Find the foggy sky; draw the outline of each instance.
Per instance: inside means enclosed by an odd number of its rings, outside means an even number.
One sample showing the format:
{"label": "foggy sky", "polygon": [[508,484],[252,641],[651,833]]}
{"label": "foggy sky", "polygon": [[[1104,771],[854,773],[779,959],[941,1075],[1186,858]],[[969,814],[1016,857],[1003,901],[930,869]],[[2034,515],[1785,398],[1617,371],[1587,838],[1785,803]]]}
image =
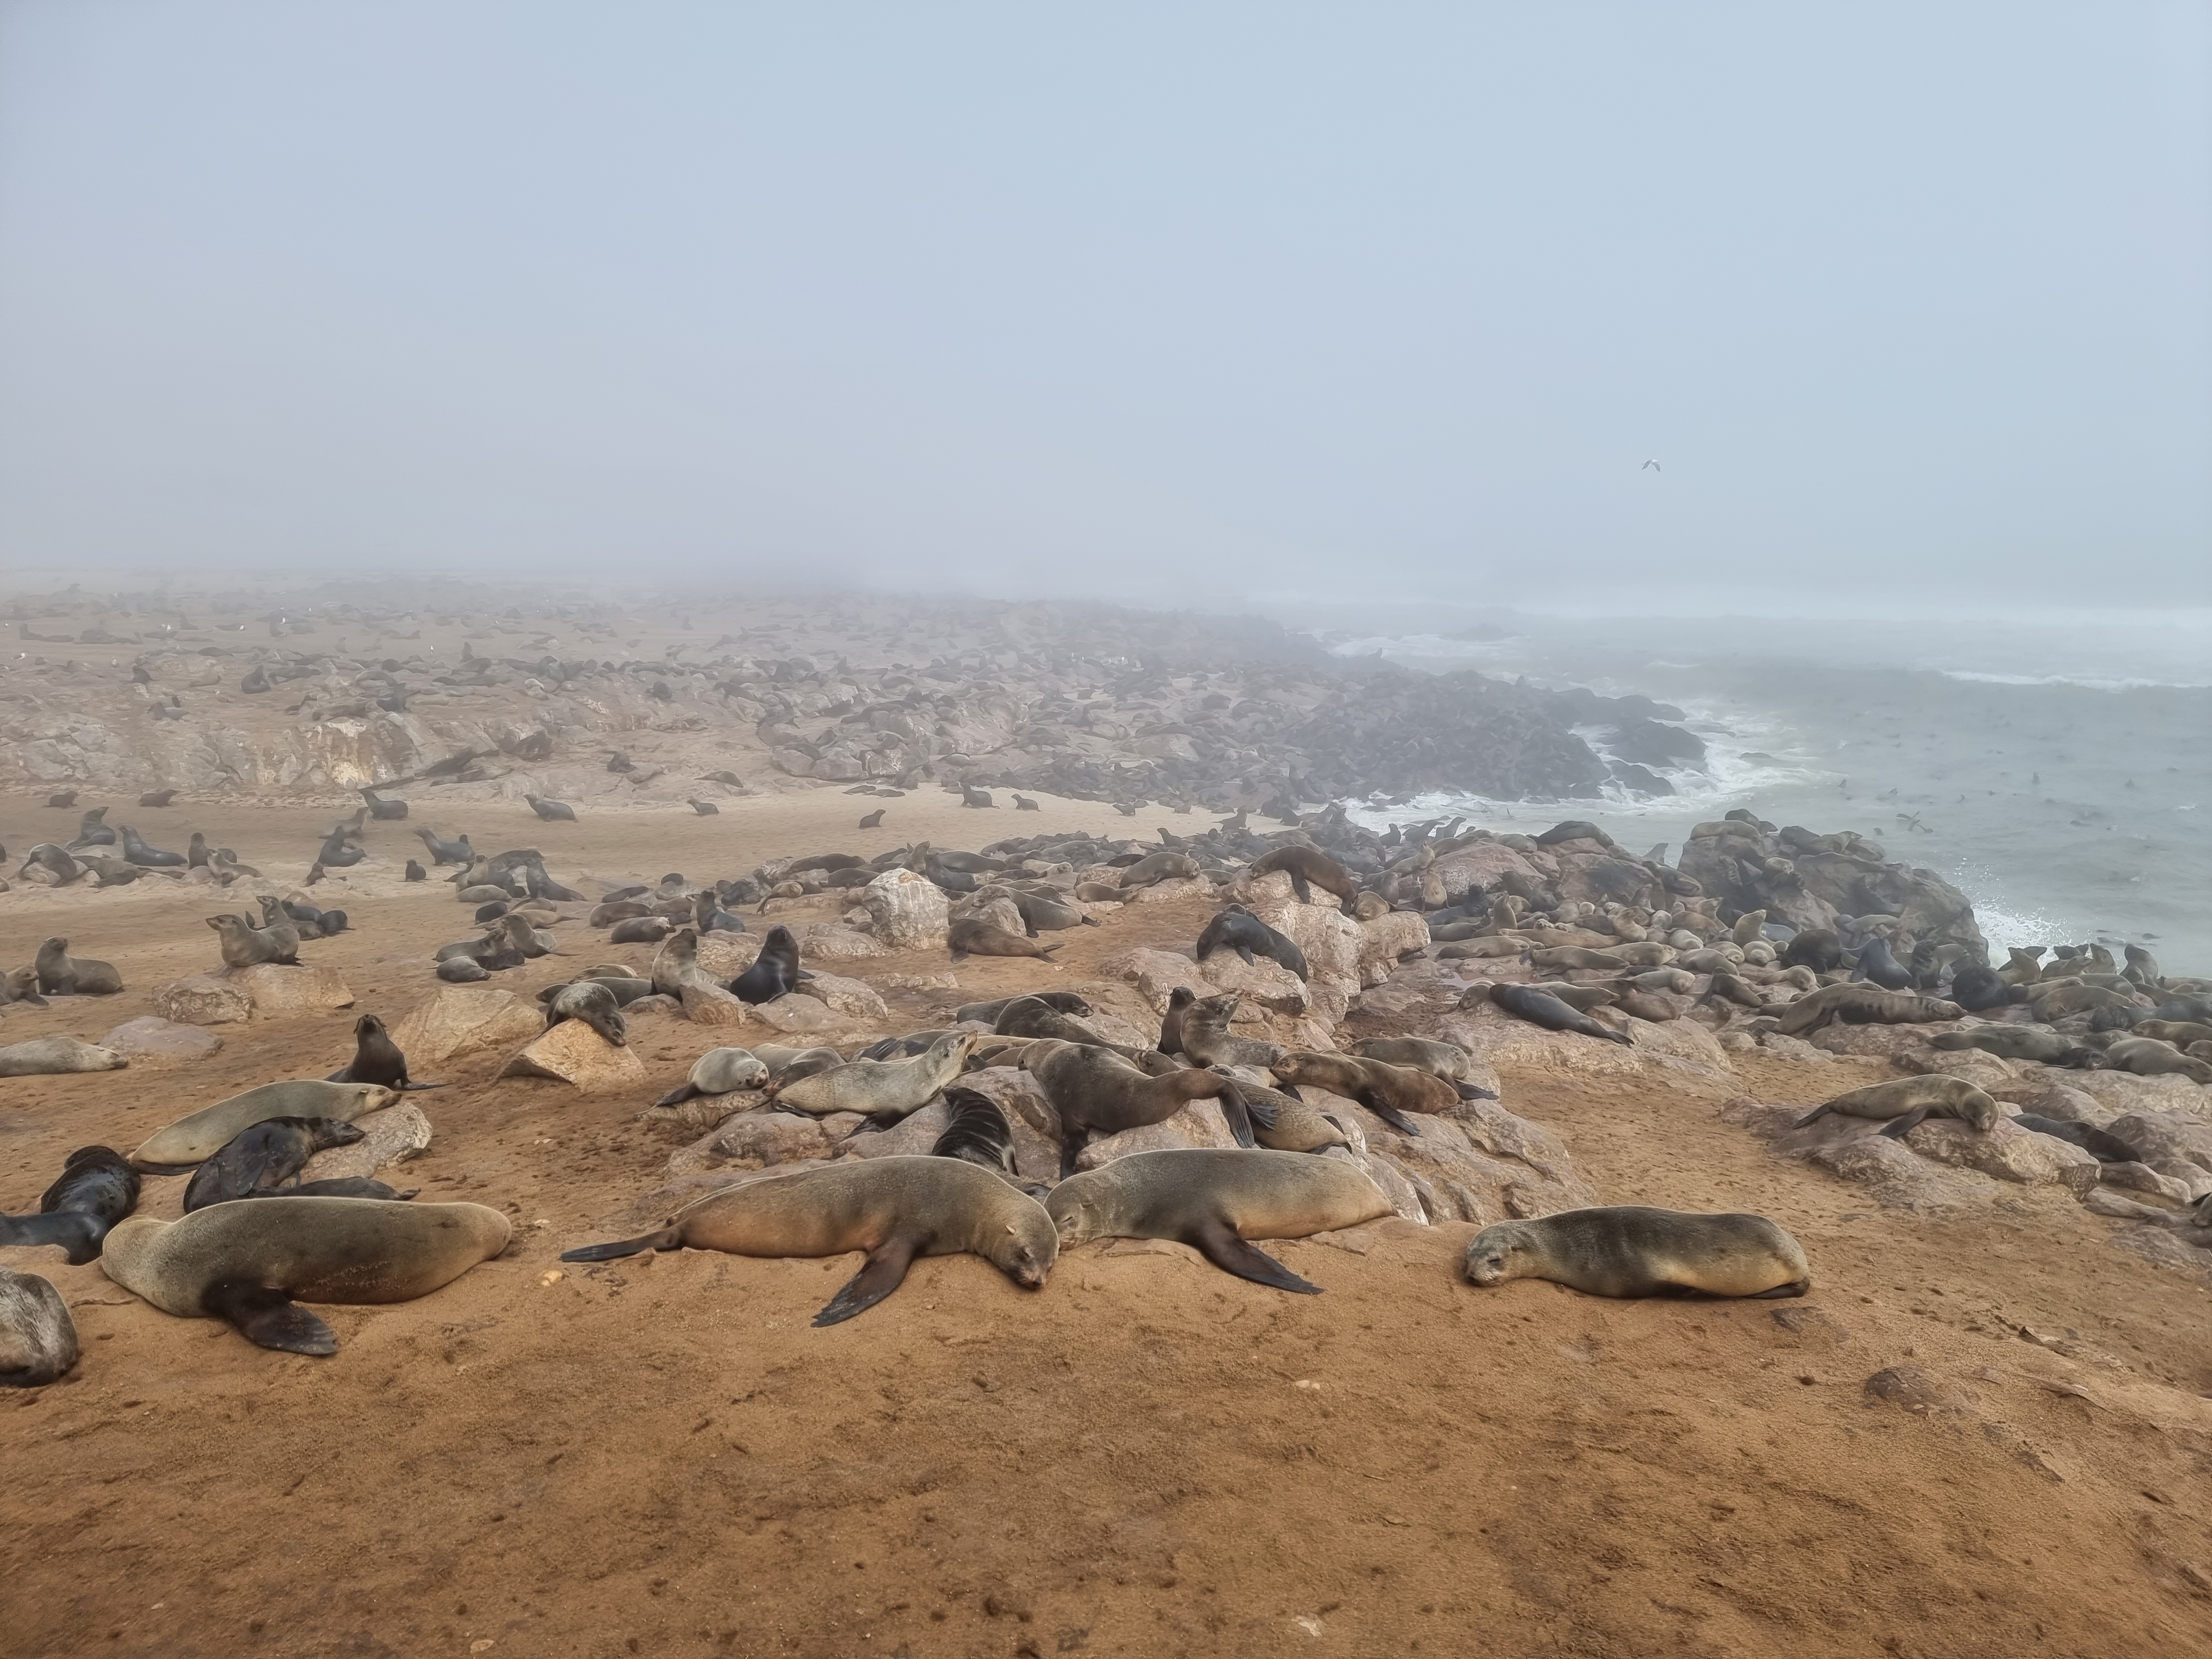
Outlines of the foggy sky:
{"label": "foggy sky", "polygon": [[580,574],[663,589],[836,582],[1006,593],[1097,592],[1153,604],[1265,592],[1632,605],[1640,595],[1948,603],[2212,604],[2212,17],[2200,4],[1139,6],[123,3],[52,0],[0,6],[0,571],[283,570]]}

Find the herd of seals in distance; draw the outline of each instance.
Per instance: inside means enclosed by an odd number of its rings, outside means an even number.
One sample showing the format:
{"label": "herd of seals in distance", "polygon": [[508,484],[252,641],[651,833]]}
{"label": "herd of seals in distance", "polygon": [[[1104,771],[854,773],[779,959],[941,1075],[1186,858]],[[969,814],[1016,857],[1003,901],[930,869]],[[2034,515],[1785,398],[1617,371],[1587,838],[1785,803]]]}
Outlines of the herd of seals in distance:
{"label": "herd of seals in distance", "polygon": [[[831,1148],[814,1166],[734,1176],[641,1234],[562,1252],[587,1270],[635,1254],[689,1249],[756,1256],[865,1258],[813,1322],[841,1324],[896,1294],[916,1257],[973,1253],[1030,1291],[1047,1287],[1060,1254],[1101,1237],[1172,1240],[1254,1286],[1305,1295],[1323,1290],[1256,1246],[1403,1217],[1432,1220],[1400,1167],[1447,1123],[1515,1124],[1470,1030],[1638,1050],[1656,1027],[1683,1019],[1770,1047],[1837,1026],[1937,1025],[1936,1071],[1838,1092],[1790,1127],[1818,1133],[2041,1135],[2112,1167],[2149,1168],[2120,1128],[2010,1109],[1963,1069],[1990,1059],[2212,1083],[2212,981],[2166,975],[2144,948],[2073,944],[1990,962],[1970,913],[1861,837],[1776,829],[1745,811],[1698,828],[1679,865],[1630,854],[1583,819],[1531,836],[1438,821],[1374,832],[1333,805],[1261,831],[1246,811],[1200,833],[1123,840],[1048,829],[968,850],[913,842],[875,856],[798,848],[730,877],[599,882],[590,894],[557,876],[557,842],[486,853],[467,836],[413,824],[407,880],[445,878],[475,927],[417,964],[424,997],[544,963],[562,975],[537,991],[546,1040],[622,1049],[647,1014],[729,1024],[803,1014],[858,994],[790,924],[748,925],[773,902],[846,894],[848,933],[872,927],[895,948],[1026,962],[1042,977],[1066,939],[1164,896],[1213,906],[1186,956],[1158,953],[1151,1027],[1050,983],[984,1001],[944,995],[937,1022],[853,1045],[812,1040],[712,1047],[641,1108],[711,1126],[747,1111],[806,1118]],[[33,1214],[0,1217],[0,1244],[58,1249],[170,1316],[222,1321],[261,1347],[326,1357],[337,1340],[307,1304],[383,1304],[429,1296],[510,1247],[508,1218],[482,1204],[423,1202],[368,1175],[307,1178],[319,1152],[364,1142],[364,1120],[443,1084],[414,1078],[392,1022],[374,1011],[354,1019],[351,1053],[324,1077],[274,1079],[177,1117],[128,1152],[88,1145],[70,1153]],[[1814,1284],[1805,1251],[1775,1218],[1625,1205],[1502,1216],[1474,1227],[1458,1272],[1472,1289],[1540,1278],[1598,1297],[1796,1297]],[[39,885],[118,885],[151,871],[225,891],[252,867],[195,832],[188,853],[165,852],[92,808],[70,841],[34,846],[15,875]],[[205,917],[224,974],[302,974],[320,941],[366,922],[313,902],[302,887]],[[37,1274],[0,1273],[0,1382],[37,1386],[82,1363],[67,1308]],[[54,934],[0,976],[0,1006],[118,994],[122,975]],[[1358,997],[1413,963],[1460,1035],[1346,1024]],[[368,826],[409,817],[389,784],[319,837],[308,882],[372,857]],[[113,1067],[123,1058],[70,1038],[0,1046],[0,1077]],[[143,1176],[187,1176],[179,1219],[135,1215]],[[942,1123],[891,1153],[844,1156],[855,1137],[903,1134],[931,1108]],[[1203,1107],[1218,1144],[1149,1142]],[[2190,1200],[2177,1226],[2212,1229],[2212,1197],[2154,1169]],[[526,802],[552,834],[579,818],[571,804],[532,793]],[[964,806],[996,808],[988,789],[949,776]]]}

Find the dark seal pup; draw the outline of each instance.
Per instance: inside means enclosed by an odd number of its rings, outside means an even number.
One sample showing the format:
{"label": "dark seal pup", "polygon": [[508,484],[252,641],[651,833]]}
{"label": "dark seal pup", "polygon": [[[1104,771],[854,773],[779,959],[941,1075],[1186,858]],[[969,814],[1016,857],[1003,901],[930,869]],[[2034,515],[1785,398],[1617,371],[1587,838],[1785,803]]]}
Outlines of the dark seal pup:
{"label": "dark seal pup", "polygon": [[1313,848],[1294,844],[1279,848],[1263,855],[1249,866],[1246,875],[1255,878],[1279,871],[1289,873],[1294,892],[1301,902],[1311,902],[1311,888],[1318,885],[1338,897],[1347,910],[1357,900],[1358,890],[1352,878],[1340,863]]}
{"label": "dark seal pup", "polygon": [[1254,963],[1256,956],[1267,956],[1296,975],[1302,981],[1310,979],[1309,963],[1304,953],[1295,943],[1265,923],[1242,905],[1230,904],[1210,921],[1196,941],[1196,959],[1202,963],[1218,949],[1232,949],[1247,964]]}
{"label": "dark seal pup", "polygon": [[1616,1297],[1683,1295],[1770,1299],[1801,1296],[1810,1287],[1809,1270],[1802,1246],[1783,1229],[1765,1217],[1741,1213],[1692,1213],[1643,1206],[1603,1206],[1569,1211],[1539,1218],[1498,1223],[1483,1229],[1468,1246],[1464,1267],[1470,1282],[1486,1288],[1523,1277],[1548,1279],[1589,1294]]}
{"label": "dark seal pup", "polygon": [[1102,1237],[1161,1237],[1188,1244],[1227,1273],[1276,1288],[1311,1295],[1321,1290],[1247,1242],[1254,1238],[1300,1237],[1351,1226],[1393,1213],[1393,1206],[1369,1176],[1349,1162],[1289,1152],[1175,1149],[1132,1154],[1060,1182],[1046,1202],[1064,1249]]}
{"label": "dark seal pup", "polygon": [[1552,994],[1522,984],[1499,981],[1492,983],[1488,993],[1489,1000],[1510,1014],[1549,1030],[1578,1033],[1627,1046],[1633,1046],[1628,1033],[1609,1028]]}
{"label": "dark seal pup", "polygon": [[410,1080],[406,1060],[379,1016],[368,1013],[358,1018],[356,1026],[356,1050],[353,1060],[327,1078],[327,1081],[380,1084],[400,1091],[420,1091],[447,1086],[441,1083],[419,1083]]}
{"label": "dark seal pup", "polygon": [[665,1228],[640,1237],[567,1251],[562,1261],[602,1261],[642,1253],[692,1248],[767,1257],[833,1255],[856,1249],[868,1253],[864,1267],[813,1319],[817,1328],[841,1322],[874,1305],[897,1290],[916,1256],[968,1253],[981,1255],[1028,1288],[1042,1286],[1056,1259],[1060,1243],[1052,1219],[1035,1200],[969,1161],[951,1158],[890,1156],[844,1162],[750,1182],[708,1195],[684,1208]]}
{"label": "dark seal pup", "polygon": [[199,1165],[189,1181],[182,1202],[185,1213],[240,1198],[260,1188],[280,1187],[294,1179],[314,1153],[334,1146],[358,1143],[366,1134],[353,1122],[325,1118],[282,1117],[262,1121],[243,1130]]}
{"label": "dark seal pup", "polygon": [[799,965],[799,947],[789,927],[779,925],[769,930],[753,963],[731,981],[727,988],[742,1001],[750,1004],[768,1003],[793,989],[804,976]]}
{"label": "dark seal pup", "polygon": [[42,1195],[39,1214],[20,1217],[0,1216],[0,1244],[28,1247],[52,1244],[63,1248],[70,1264],[81,1265],[99,1256],[105,1236],[135,1208],[140,1192],[140,1176],[120,1154],[102,1145],[79,1148],[68,1156],[62,1173]]}

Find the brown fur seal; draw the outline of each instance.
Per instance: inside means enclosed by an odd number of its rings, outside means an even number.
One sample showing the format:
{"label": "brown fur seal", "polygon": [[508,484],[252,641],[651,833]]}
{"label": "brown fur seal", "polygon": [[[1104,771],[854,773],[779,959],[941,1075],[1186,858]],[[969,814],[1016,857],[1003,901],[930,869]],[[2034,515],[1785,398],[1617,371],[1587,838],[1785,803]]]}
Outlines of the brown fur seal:
{"label": "brown fur seal", "polygon": [[1770,1299],[1801,1296],[1810,1287],[1809,1269],[1802,1249],[1787,1232],[1766,1218],[1749,1214],[1683,1212],[1644,1206],[1607,1206],[1571,1210],[1534,1219],[1510,1221],[1485,1227],[1468,1245],[1465,1259],[1466,1275],[1475,1285],[1489,1288],[1514,1279],[1546,1279],[1589,1294],[1620,1297],[1686,1294]]}
{"label": "brown fur seal", "polygon": [[946,1033],[922,1054],[898,1061],[848,1061],[790,1083],[777,1082],[776,1104],[781,1109],[823,1117],[841,1112],[860,1112],[877,1120],[899,1121],[921,1107],[960,1075],[978,1039],[973,1032]]}
{"label": "brown fur seal", "polygon": [[760,1087],[769,1080],[769,1069],[766,1063],[742,1048],[725,1047],[708,1051],[694,1063],[684,1085],[657,1100],[654,1105],[663,1107],[675,1105],[701,1096],[717,1096]]}
{"label": "brown fur seal", "polygon": [[2145,1076],[2179,1074],[2199,1085],[2212,1084],[2212,1064],[2184,1054],[2172,1044],[2150,1037],[2130,1036],[2111,1043],[2105,1051],[2106,1062],[2111,1068]]}
{"label": "brown fur seal", "polygon": [[961,961],[970,954],[995,957],[1027,957],[1051,960],[1051,952],[1060,947],[1057,944],[1047,945],[977,919],[970,918],[952,921],[948,931],[948,944],[951,960]]}
{"label": "brown fur seal", "polygon": [[1195,957],[1201,963],[1218,949],[1231,949],[1248,964],[1254,963],[1256,955],[1269,957],[1304,981],[1310,979],[1310,967],[1304,954],[1294,942],[1271,927],[1243,906],[1231,903],[1217,914],[1201,932],[1195,947]]}
{"label": "brown fur seal", "polygon": [[293,1181],[310,1158],[322,1150],[361,1142],[365,1133],[355,1124],[331,1119],[283,1117],[264,1120],[242,1131],[195,1170],[183,1197],[183,1209],[188,1213]]}
{"label": "brown fur seal", "polygon": [[98,1256],[106,1234],[135,1208],[140,1192],[140,1176],[120,1155],[103,1145],[79,1148],[68,1156],[62,1173],[42,1195],[38,1214],[17,1217],[0,1216],[0,1246],[30,1247],[53,1245],[64,1249],[68,1261],[79,1266]]}
{"label": "brown fur seal", "polygon": [[159,1129],[131,1153],[131,1162],[140,1170],[167,1173],[182,1172],[210,1157],[240,1131],[266,1119],[289,1116],[332,1118],[350,1121],[391,1104],[398,1097],[396,1091],[380,1085],[295,1079],[263,1085],[212,1104]]}
{"label": "brown fur seal", "polygon": [[610,937],[610,943],[657,944],[664,940],[674,931],[676,925],[671,919],[658,915],[641,915],[619,919],[614,922]]}
{"label": "brown fur seal", "polygon": [[277,1197],[255,1202],[217,1204],[171,1223],[135,1216],[110,1232],[100,1263],[108,1278],[164,1311],[185,1318],[223,1318],[257,1346],[315,1356],[335,1352],[337,1341],[327,1325],[295,1301],[380,1304],[413,1299],[434,1291],[506,1249],[511,1232],[508,1219],[498,1211],[471,1203],[422,1204],[362,1199]]}
{"label": "brown fur seal", "polygon": [[916,1256],[970,1253],[984,1257],[1025,1287],[1042,1286],[1058,1256],[1059,1243],[1051,1218],[1034,1200],[972,1163],[956,1158],[889,1156],[844,1162],[746,1183],[705,1197],[684,1208],[665,1228],[641,1237],[567,1251],[563,1261],[602,1261],[644,1252],[689,1248],[768,1257],[819,1257],[860,1249],[868,1255],[865,1266],[815,1317],[817,1328],[850,1319],[896,1291]]}
{"label": "brown fur seal", "polygon": [[1549,1030],[1577,1033],[1628,1046],[1633,1042],[1628,1033],[1608,1027],[1547,992],[1528,985],[1501,981],[1489,985],[1486,1000],[1513,1016]]}
{"label": "brown fur seal", "polygon": [[1241,1101],[1232,1112],[1223,1074],[1206,1069],[1180,1069],[1153,1076],[1109,1048],[1040,1040],[1022,1055],[1021,1068],[1035,1077],[1058,1113],[1062,1128],[1061,1177],[1073,1175],[1079,1153],[1093,1134],[1111,1134],[1131,1128],[1164,1121],[1194,1100],[1220,1097],[1232,1133],[1243,1146],[1255,1145],[1250,1122]]}
{"label": "brown fur seal", "polygon": [[1956,1118],[1986,1133],[2001,1116],[1996,1102],[1988,1093],[1966,1079],[1938,1073],[1896,1079],[1849,1091],[1820,1105],[1791,1126],[1800,1129],[1830,1114],[1889,1121],[1881,1133],[1894,1139],[1932,1115]]}
{"label": "brown fur seal", "polygon": [[1279,871],[1288,873],[1296,896],[1301,902],[1311,902],[1311,887],[1319,886],[1333,894],[1348,908],[1357,901],[1358,888],[1350,874],[1340,863],[1311,848],[1293,844],[1280,847],[1261,856],[1247,868],[1247,877],[1256,878]]}
{"label": "brown fur seal", "polygon": [[1354,1145],[1343,1126],[1301,1097],[1239,1079],[1224,1085],[1224,1095],[1233,1090],[1252,1121],[1255,1136],[1260,1146],[1272,1150],[1305,1153],[1318,1152],[1333,1145]]}
{"label": "brown fur seal", "polygon": [[1419,1136],[1419,1128],[1404,1115],[1409,1112],[1435,1115],[1450,1110],[1462,1098],[1453,1084],[1430,1073],[1349,1054],[1298,1050],[1286,1054],[1271,1067],[1278,1081],[1294,1089],[1306,1084],[1355,1099],[1401,1134]]}
{"label": "brown fur seal", "polygon": [[1930,1040],[1930,1047],[1943,1051],[1977,1049],[2003,1058],[2057,1065],[2078,1064],[2075,1056],[2085,1056],[2089,1069],[2102,1068],[2106,1060],[2100,1053],[2045,1026],[1994,1024],[1941,1032]]}
{"label": "brown fur seal", "polygon": [[845,1063],[843,1056],[834,1048],[823,1046],[797,1048],[763,1043],[753,1048],[752,1054],[768,1067],[771,1077],[780,1085],[792,1083],[826,1069]]}
{"label": "brown fur seal", "polygon": [[0,1387],[41,1387],[58,1380],[76,1364],[80,1352],[78,1338],[65,1301],[52,1284],[43,1277],[0,1267]]}
{"label": "brown fur seal", "polygon": [[1474,1063],[1470,1054],[1460,1045],[1416,1037],[1370,1038],[1352,1044],[1349,1051],[1356,1056],[1423,1072],[1453,1084],[1461,1099],[1498,1099],[1497,1092],[1474,1085],[1467,1080]]}
{"label": "brown fur seal", "polygon": [[120,1069],[127,1066],[126,1058],[114,1051],[64,1034],[28,1040],[0,1048],[0,1078],[76,1073]]}
{"label": "brown fur seal", "polygon": [[[1045,990],[1023,994],[1024,997],[1042,1002],[1060,1012],[1079,1018],[1088,1017],[1094,1012],[1091,1004],[1078,993],[1057,990]],[[964,1004],[956,1009],[953,1017],[956,1023],[978,1023],[993,1026],[1008,1005],[1023,998],[1009,997],[989,1001]]]}
{"label": "brown fur seal", "polygon": [[787,927],[779,925],[769,929],[752,964],[730,981],[727,988],[742,1001],[751,1005],[770,1001],[791,991],[806,975],[799,966],[799,946]]}
{"label": "brown fur seal", "polygon": [[[546,1029],[574,1018],[588,1025],[612,1047],[624,1047],[627,1041],[627,1021],[619,1011],[624,1000],[611,985],[602,980],[583,980],[549,989],[540,996],[546,1007]],[[643,985],[647,994],[654,989],[648,981],[623,981],[624,986]]]}
{"label": "brown fur seal", "polygon": [[1285,1053],[1282,1044],[1236,1036],[1230,1028],[1241,1003],[1241,994],[1226,993],[1196,1000],[1183,1010],[1178,1035],[1182,1052],[1200,1065],[1270,1066]]}
{"label": "brown fur seal", "polygon": [[1182,1053],[1182,1025],[1184,1018],[1196,1000],[1195,992],[1187,986],[1176,986],[1170,991],[1157,1047],[1163,1053],[1176,1054]]}
{"label": "brown fur seal", "polygon": [[1148,886],[1170,878],[1196,878],[1201,872],[1197,861],[1186,854],[1172,852],[1162,852],[1146,856],[1120,870],[1119,887],[1125,890]]}
{"label": "brown fur seal", "polygon": [[1910,993],[1884,990],[1866,981],[1824,987],[1789,1004],[1778,1018],[1776,1030],[1786,1036],[1802,1036],[1834,1021],[1856,1024],[1930,1023],[1958,1019],[1964,1012],[1956,1004]]}
{"label": "brown fur seal", "polygon": [[931,1147],[929,1156],[961,1159],[1002,1176],[1035,1194],[1045,1189],[1024,1182],[1018,1169],[1011,1125],[1003,1109],[990,1097],[972,1088],[954,1085],[945,1091],[951,1115],[946,1127]]}
{"label": "brown fur seal", "polygon": [[40,991],[47,995],[100,995],[118,994],[125,988],[118,971],[109,963],[94,959],[72,957],[66,954],[67,938],[56,936],[42,941],[33,963]]}
{"label": "brown fur seal", "polygon": [[410,1080],[405,1056],[396,1044],[381,1018],[373,1013],[358,1017],[356,1024],[356,1051],[352,1060],[325,1080],[340,1083],[355,1082],[380,1084],[401,1092],[426,1091],[447,1086],[441,1083],[418,1083]]}
{"label": "brown fur seal", "polygon": [[242,916],[226,914],[206,918],[206,924],[219,933],[221,958],[226,969],[235,969],[265,963],[296,964],[299,942],[298,930],[289,922],[267,928],[257,927]]}
{"label": "brown fur seal", "polygon": [[1091,1171],[1063,1179],[1046,1202],[1064,1249],[1101,1237],[1165,1238],[1188,1244],[1228,1273],[1272,1287],[1312,1295],[1320,1290],[1247,1242],[1250,1239],[1296,1237],[1349,1227],[1393,1213],[1393,1206],[1370,1177],[1352,1163],[1285,1152],[1178,1149],[1133,1153]]}

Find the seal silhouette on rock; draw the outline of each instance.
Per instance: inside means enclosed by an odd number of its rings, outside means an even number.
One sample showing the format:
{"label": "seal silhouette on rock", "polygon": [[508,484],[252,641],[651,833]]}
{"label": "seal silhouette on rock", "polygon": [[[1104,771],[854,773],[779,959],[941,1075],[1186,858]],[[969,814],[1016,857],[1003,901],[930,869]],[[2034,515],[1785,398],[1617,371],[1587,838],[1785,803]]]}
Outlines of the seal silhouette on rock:
{"label": "seal silhouette on rock", "polygon": [[779,925],[771,928],[763,939],[758,956],[750,966],[729,982],[727,988],[742,1001],[750,1004],[767,1003],[793,990],[806,976],[799,967],[799,946],[789,927]]}
{"label": "seal silhouette on rock", "polygon": [[1352,1163],[1291,1152],[1172,1149],[1129,1154],[1094,1170],[1064,1178],[1045,1203],[1064,1249],[1102,1237],[1164,1238],[1190,1245],[1225,1272],[1256,1283],[1299,1293],[1317,1294],[1321,1289],[1249,1244],[1249,1239],[1299,1237],[1352,1226],[1393,1213],[1393,1206],[1370,1177]]}
{"label": "seal silhouette on rock", "polygon": [[1335,896],[1347,910],[1356,902],[1358,892],[1356,882],[1341,864],[1313,848],[1295,844],[1280,847],[1261,856],[1248,867],[1247,877],[1255,878],[1279,871],[1289,874],[1296,897],[1303,903],[1312,902],[1311,887],[1319,886]]}
{"label": "seal silhouette on rock", "polygon": [[1464,1264],[1469,1281],[1485,1288],[1528,1277],[1552,1280],[1589,1294],[1615,1297],[1686,1295],[1770,1299],[1801,1296],[1810,1287],[1809,1269],[1802,1249],[1790,1235],[1767,1218],[1745,1213],[1693,1213],[1644,1206],[1602,1206],[1568,1211],[1538,1218],[1503,1222],[1486,1227],[1468,1245]]}
{"label": "seal silhouette on rock", "polygon": [[424,1204],[367,1199],[289,1196],[211,1206],[173,1222],[134,1216],[111,1231],[100,1261],[106,1277],[159,1309],[183,1318],[222,1318],[258,1346],[319,1357],[336,1352],[336,1337],[325,1322],[297,1303],[384,1304],[415,1299],[442,1286],[507,1248],[511,1224],[501,1212],[471,1203]]}
{"label": "seal silhouette on rock", "polygon": [[1226,906],[1208,922],[1194,946],[1196,959],[1202,963],[1217,950],[1231,949],[1249,965],[1260,955],[1271,958],[1304,981],[1310,979],[1310,968],[1304,954],[1295,943],[1269,926],[1243,906],[1233,903]]}
{"label": "seal silhouette on rock", "polygon": [[1153,1075],[1107,1048],[1041,1040],[1032,1043],[1021,1057],[1020,1067],[1036,1078],[1059,1115],[1062,1131],[1061,1178],[1073,1175],[1079,1154],[1091,1136],[1163,1122],[1197,1099],[1220,1098],[1231,1132],[1242,1146],[1256,1146],[1249,1104],[1228,1091],[1229,1078],[1206,1068],[1168,1070]]}
{"label": "seal silhouette on rock", "polygon": [[376,1083],[402,1092],[427,1091],[447,1086],[441,1083],[417,1083],[410,1079],[405,1055],[392,1037],[383,1020],[375,1014],[363,1014],[356,1020],[356,1052],[353,1060],[325,1079],[336,1083]]}
{"label": "seal silhouette on rock", "polygon": [[1024,1287],[1042,1286],[1058,1256],[1059,1239],[1051,1218],[1036,1201],[973,1163],[957,1158],[889,1156],[843,1162],[742,1184],[696,1200],[677,1214],[667,1226],[640,1237],[568,1250],[562,1261],[602,1261],[642,1253],[690,1248],[765,1257],[817,1257],[860,1250],[867,1253],[865,1265],[814,1317],[818,1328],[851,1319],[896,1291],[916,1256],[970,1253],[985,1257]]}

